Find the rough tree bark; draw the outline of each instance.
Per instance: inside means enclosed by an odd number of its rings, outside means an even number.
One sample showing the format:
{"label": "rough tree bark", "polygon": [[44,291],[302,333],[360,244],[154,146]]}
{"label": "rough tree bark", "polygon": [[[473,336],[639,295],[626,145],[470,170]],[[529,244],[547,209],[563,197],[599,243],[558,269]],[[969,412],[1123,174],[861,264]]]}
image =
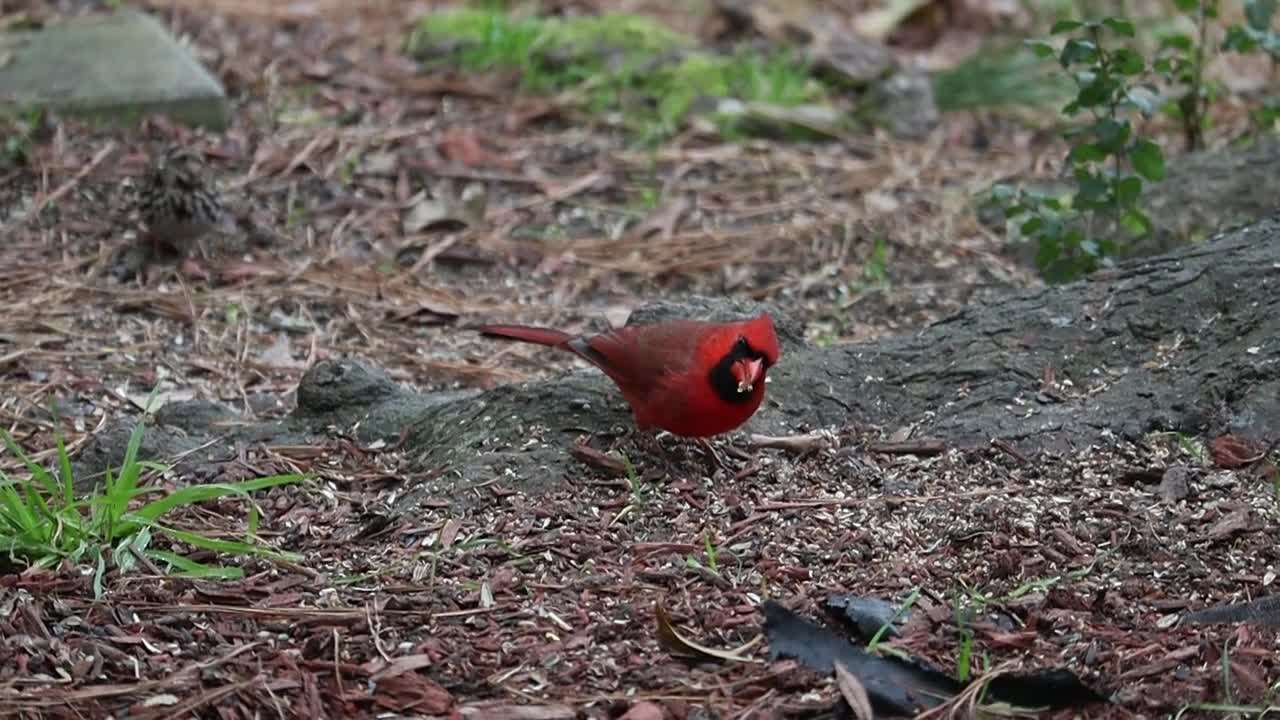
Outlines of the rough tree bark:
{"label": "rough tree bark", "polygon": [[[1228,431],[1270,443],[1280,434],[1280,224],[1272,218],[1201,244],[1126,264],[1074,284],[1019,293],[996,303],[976,306],[912,334],[865,343],[822,348],[804,347],[794,321],[780,318],[784,357],[771,374],[766,403],[746,429],[770,434],[832,425],[873,425],[968,446],[1003,438],[1025,454],[1066,452],[1090,444],[1139,439],[1148,432],[1168,430],[1204,435]],[[351,360],[321,362],[307,373],[298,391],[298,407],[286,422],[239,427],[194,460],[207,464],[234,457],[236,444],[313,441],[343,430],[365,443],[401,441],[430,478],[414,495],[459,497],[458,489],[498,478],[506,485],[532,491],[553,485],[567,473],[587,473],[567,449],[583,433],[629,426],[629,413],[609,382],[593,369],[542,382],[500,387],[490,391],[425,396],[399,387],[380,371]],[[144,445],[144,454],[159,458],[196,447],[225,430],[211,431],[210,422],[229,412],[202,402],[166,407]],[[754,309],[728,300],[655,304],[636,313],[633,323],[673,315],[736,316]],[[93,470],[118,459],[127,427],[99,439],[80,460]]]}

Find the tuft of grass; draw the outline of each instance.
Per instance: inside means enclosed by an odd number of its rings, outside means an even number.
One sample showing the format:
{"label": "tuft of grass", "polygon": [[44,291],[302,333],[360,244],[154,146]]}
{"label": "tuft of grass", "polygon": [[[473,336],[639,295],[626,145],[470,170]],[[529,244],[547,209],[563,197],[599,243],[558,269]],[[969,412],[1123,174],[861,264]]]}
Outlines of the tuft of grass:
{"label": "tuft of grass", "polygon": [[[141,421],[132,431],[119,472],[106,471],[103,487],[84,497],[77,497],[69,455],[60,434],[57,438],[57,474],[35,463],[4,430],[0,430],[0,439],[31,473],[27,479],[12,478],[0,471],[0,552],[29,567],[52,568],[65,562],[92,568],[95,597],[103,596],[105,575],[111,568],[124,575],[140,565],[156,568],[175,576],[205,578],[243,578],[242,568],[198,562],[181,553],[151,547],[157,534],[176,544],[227,555],[295,562],[302,560],[299,555],[273,550],[255,536],[259,511],[250,498],[250,493],[307,479],[302,475],[279,475],[238,482],[190,486],[143,504],[137,500],[154,489],[139,485],[145,471],[164,468],[137,459],[145,427]],[[162,521],[171,510],[226,496],[237,496],[250,503],[249,530],[243,540],[215,538],[169,526]]]}
{"label": "tuft of grass", "polygon": [[713,541],[712,534],[709,530],[704,533],[704,557],[700,559],[691,555],[686,557],[686,567],[693,570],[700,570],[722,578],[719,568],[719,549]]}
{"label": "tuft of grass", "polygon": [[533,90],[560,90],[609,72],[626,73],[628,63],[653,59],[659,55],[691,44],[689,40],[648,18],[618,14],[608,14],[564,20],[559,19],[515,16],[498,8],[484,9],[467,8],[445,10],[426,15],[408,38],[408,49],[414,55],[457,65],[463,69],[477,71],[511,69],[519,71],[526,86]]}
{"label": "tuft of grass", "polygon": [[5,138],[0,148],[0,167],[10,168],[30,164],[38,134],[45,125],[46,119],[44,112],[39,107],[32,107],[24,110],[13,117],[0,119],[0,127],[4,127]]}
{"label": "tuft of grass", "polygon": [[1065,103],[1074,88],[1055,69],[1054,63],[1025,52],[1020,44],[988,47],[952,69],[937,74],[934,79],[935,97],[941,112],[1003,107],[1008,108],[1040,107]]}
{"label": "tuft of grass", "polygon": [[[518,17],[499,9],[468,9],[443,10],[424,17],[406,42],[410,53],[427,63],[451,65],[473,71],[506,70],[518,72],[524,89],[535,92],[573,91],[581,105],[592,113],[616,115],[619,122],[644,140],[656,140],[674,133],[700,99],[726,98],[790,107],[822,98],[823,86],[811,77],[805,62],[790,52],[764,53],[742,50],[729,56],[697,51],[693,40],[648,18],[615,13],[569,19]],[[740,131],[738,119],[715,117],[723,132]]]}

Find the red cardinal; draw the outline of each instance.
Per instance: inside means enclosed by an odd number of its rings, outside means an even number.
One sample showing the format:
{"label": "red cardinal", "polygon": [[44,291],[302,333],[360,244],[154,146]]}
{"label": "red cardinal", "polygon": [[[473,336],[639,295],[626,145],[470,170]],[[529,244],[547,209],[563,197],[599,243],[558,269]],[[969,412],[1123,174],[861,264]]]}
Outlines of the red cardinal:
{"label": "red cardinal", "polygon": [[766,371],[779,359],[780,349],[770,314],[764,312],[751,320],[723,323],[683,320],[623,327],[588,336],[574,336],[552,329],[512,325],[487,325],[474,328],[485,335],[550,346],[573,352],[598,367],[617,384],[633,411],[639,429],[660,428],[678,436],[701,438],[732,431],[751,417],[764,399]]}

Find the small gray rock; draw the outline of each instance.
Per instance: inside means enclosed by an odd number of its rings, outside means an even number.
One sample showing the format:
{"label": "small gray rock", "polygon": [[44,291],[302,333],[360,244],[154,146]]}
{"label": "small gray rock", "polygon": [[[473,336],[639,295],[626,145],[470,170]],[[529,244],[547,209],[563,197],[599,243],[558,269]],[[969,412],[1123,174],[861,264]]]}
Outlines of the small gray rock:
{"label": "small gray rock", "polygon": [[1168,468],[1164,473],[1158,491],[1162,501],[1168,504],[1173,504],[1186,498],[1189,494],[1189,487],[1188,482],[1189,472],[1185,466],[1177,465]]}

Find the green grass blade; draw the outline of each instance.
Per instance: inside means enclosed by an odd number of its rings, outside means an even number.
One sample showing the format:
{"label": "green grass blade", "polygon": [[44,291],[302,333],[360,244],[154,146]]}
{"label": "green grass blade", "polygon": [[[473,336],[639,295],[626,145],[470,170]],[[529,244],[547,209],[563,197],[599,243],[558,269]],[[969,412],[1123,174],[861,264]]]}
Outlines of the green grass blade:
{"label": "green grass blade", "polygon": [[127,512],[129,503],[135,495],[142,470],[138,462],[137,457],[145,430],[145,423],[140,421],[134,428],[129,439],[121,466],[113,482],[108,475],[107,488],[103,496],[106,525],[102,532],[103,538],[108,544],[112,544],[114,540],[121,532],[117,527],[122,516]]}
{"label": "green grass blade", "polygon": [[56,433],[56,439],[62,488],[64,505],[70,507],[74,502],[74,480],[68,452],[61,433]]}
{"label": "green grass blade", "polygon": [[56,495],[56,484],[53,478],[46,469],[35,463],[25,451],[21,448],[7,431],[0,429],[0,437],[11,453],[23,462],[34,478]]}
{"label": "green grass blade", "polygon": [[154,550],[147,553],[148,557],[167,563],[173,568],[177,568],[179,572],[171,572],[172,576],[205,579],[240,579],[244,577],[244,572],[242,568],[231,566],[207,565],[190,559],[172,552]]}
{"label": "green grass blade", "polygon": [[34,515],[14,486],[11,481],[0,486],[0,511],[15,532],[29,532],[36,528],[37,524]]}
{"label": "green grass blade", "polygon": [[251,502],[249,509],[249,516],[246,525],[246,533],[245,542],[251,542],[257,536],[261,515],[258,504]]}
{"label": "green grass blade", "polygon": [[238,482],[191,486],[180,489],[160,499],[147,504],[131,514],[148,522],[156,520],[173,508],[197,503],[205,500],[223,497],[230,495],[247,495],[253,492],[277,486],[301,482],[310,477],[305,475],[291,474],[273,476]]}
{"label": "green grass blade", "polygon": [[87,501],[90,517],[90,527],[95,534],[102,536],[106,519],[106,499],[104,493],[114,482],[113,475],[109,467],[104,470],[104,482],[103,489],[95,494]]}
{"label": "green grass blade", "polygon": [[135,568],[138,562],[137,555],[145,553],[152,537],[149,527],[142,527],[138,532],[126,536],[113,550],[112,555],[113,563],[122,575],[130,572]]}
{"label": "green grass blade", "polygon": [[237,541],[212,538],[186,531],[154,524],[155,529],[175,539],[179,540],[197,548],[226,553],[234,555],[263,557],[274,560],[282,560],[290,562],[299,562],[303,559],[301,554],[278,551],[261,545]]}
{"label": "green grass blade", "polygon": [[[50,508],[33,483],[30,482],[25,484],[24,489],[28,499],[28,506],[34,514],[38,514],[44,522],[57,523],[57,516]],[[54,497],[58,497],[55,487]]]}
{"label": "green grass blade", "polygon": [[127,489],[128,498],[131,498],[141,476],[142,468],[137,458],[145,431],[145,422],[139,421],[132,431],[127,445],[125,455],[117,479],[117,485],[121,494]]}
{"label": "green grass blade", "polygon": [[27,537],[17,536],[9,536],[0,538],[0,550],[12,557],[20,555],[33,564],[44,558],[62,559],[67,554],[52,544]]}

